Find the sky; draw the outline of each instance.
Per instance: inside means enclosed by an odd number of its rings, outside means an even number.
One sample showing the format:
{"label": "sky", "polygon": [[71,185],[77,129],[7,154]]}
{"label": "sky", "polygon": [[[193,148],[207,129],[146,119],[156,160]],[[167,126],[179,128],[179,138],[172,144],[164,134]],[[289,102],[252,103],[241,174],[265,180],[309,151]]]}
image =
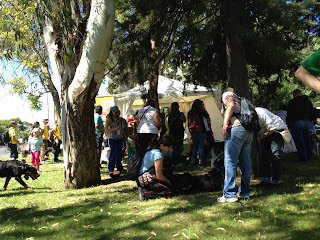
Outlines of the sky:
{"label": "sky", "polygon": [[46,94],[42,96],[41,100],[43,104],[41,111],[31,110],[30,104],[26,99],[21,97],[16,94],[11,94],[5,86],[0,86],[0,104],[1,108],[0,113],[0,120],[5,120],[13,118],[19,118],[23,121],[26,121],[32,123],[36,121],[42,122],[43,118],[48,118],[51,126],[51,121],[54,126],[54,111],[52,98],[50,94]]}
{"label": "sky", "polygon": [[[12,94],[9,92],[10,86],[3,85],[5,86],[0,85],[0,120],[7,120],[13,118],[19,118],[23,121],[34,123],[35,121],[42,122],[43,119],[48,119],[50,127],[55,125],[54,106],[51,94],[47,93],[42,96],[40,100],[42,103],[42,108],[40,111],[32,110],[28,101],[25,96],[20,96],[16,94]],[[2,60],[0,64],[0,75],[1,79],[7,80],[16,77],[21,77],[21,76],[29,78],[23,74],[19,65],[15,63],[9,62]],[[106,90],[109,80],[107,77],[105,83],[101,84],[101,86],[98,95],[103,96],[110,95]]]}
{"label": "sky", "polygon": [[[41,97],[42,104],[43,103],[41,111],[31,110],[29,102],[25,98],[21,97],[16,94],[11,94],[8,89],[4,86],[0,86],[0,120],[6,120],[19,117],[22,121],[26,121],[32,123],[36,121],[41,122],[45,118],[49,119],[49,125],[54,126],[55,117],[54,116],[54,107],[52,98],[50,93]],[[105,90],[107,85],[102,84],[99,91],[98,95],[104,96],[109,94]]]}

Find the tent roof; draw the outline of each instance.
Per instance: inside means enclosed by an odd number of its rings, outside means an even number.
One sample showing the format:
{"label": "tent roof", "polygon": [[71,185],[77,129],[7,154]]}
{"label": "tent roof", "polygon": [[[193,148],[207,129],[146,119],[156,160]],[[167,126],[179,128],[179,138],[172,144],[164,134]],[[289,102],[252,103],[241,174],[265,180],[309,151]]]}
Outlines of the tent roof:
{"label": "tent roof", "polygon": [[[183,101],[188,102],[193,101],[197,98],[202,95],[208,95],[221,94],[221,90],[217,89],[208,88],[201,86],[197,86],[192,84],[186,83],[176,80],[167,78],[159,75],[158,82],[158,91],[159,101],[162,102],[166,99],[171,99],[170,102],[177,101]],[[143,85],[139,86],[139,85],[134,88],[127,91],[123,93],[114,95],[115,98],[119,101],[133,99],[141,99],[144,94],[146,94],[149,88],[149,81],[145,81]],[[189,96],[199,96],[194,98],[194,99]],[[171,101],[175,98],[176,100]]]}

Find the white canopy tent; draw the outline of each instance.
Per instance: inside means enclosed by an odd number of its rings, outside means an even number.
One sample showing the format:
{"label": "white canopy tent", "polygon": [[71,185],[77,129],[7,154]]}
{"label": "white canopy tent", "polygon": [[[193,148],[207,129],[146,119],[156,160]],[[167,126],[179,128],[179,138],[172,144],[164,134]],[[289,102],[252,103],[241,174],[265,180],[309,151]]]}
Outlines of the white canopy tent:
{"label": "white canopy tent", "polygon": [[[163,76],[159,76],[158,83],[158,92],[160,108],[169,107],[174,102],[178,102],[180,107],[180,111],[184,112],[186,116],[192,105],[195,99],[200,99],[204,101],[205,107],[209,114],[211,119],[212,129],[213,130],[215,139],[219,141],[223,141],[222,128],[222,124],[223,120],[220,112],[221,102],[220,103],[221,95],[221,90],[217,89],[208,88],[191,84],[185,84],[179,81],[167,78]],[[126,119],[130,116],[133,110],[137,110],[143,108],[144,102],[142,96],[146,94],[149,88],[149,81],[146,81],[142,86],[138,86],[123,93],[114,95],[114,103],[119,107],[122,116]]]}

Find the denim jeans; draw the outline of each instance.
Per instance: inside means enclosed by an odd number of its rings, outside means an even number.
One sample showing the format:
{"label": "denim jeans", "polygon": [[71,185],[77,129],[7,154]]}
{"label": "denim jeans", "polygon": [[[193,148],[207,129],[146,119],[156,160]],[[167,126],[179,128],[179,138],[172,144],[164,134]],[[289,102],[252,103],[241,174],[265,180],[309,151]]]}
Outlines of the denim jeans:
{"label": "denim jeans", "polygon": [[225,173],[224,186],[223,193],[225,197],[236,197],[237,195],[236,181],[237,169],[237,165],[239,165],[241,172],[241,184],[238,191],[239,194],[245,197],[249,197],[250,190],[249,188],[251,176],[251,145],[253,137],[253,133],[249,131],[246,131],[244,127],[240,126],[236,126],[228,129],[228,137],[225,137],[225,145],[224,149],[225,153],[224,163],[225,167]]}
{"label": "denim jeans", "polygon": [[261,154],[262,169],[263,177],[269,178],[272,177],[274,181],[275,180],[280,180],[281,174],[281,156],[283,152],[284,142],[283,138],[280,133],[275,132],[270,135],[262,140],[260,144],[261,148],[260,150]]}
{"label": "denim jeans", "polygon": [[192,161],[196,161],[197,157],[197,154],[199,148],[199,163],[203,163],[203,161],[205,146],[206,133],[194,133],[191,135],[193,144],[192,155]]}
{"label": "denim jeans", "polygon": [[291,133],[295,143],[299,156],[299,160],[302,161],[312,160],[313,156],[312,151],[311,134],[310,129],[311,129],[311,125],[310,121],[304,120],[299,120],[292,123],[291,128]]}
{"label": "denim jeans", "polygon": [[97,149],[98,161],[100,167],[100,161],[102,149],[103,135],[103,133],[99,133],[97,134],[96,135],[96,143]]}
{"label": "denim jeans", "polygon": [[8,147],[10,150],[10,158],[15,160],[18,159],[18,155],[17,144],[14,144],[8,143]]}
{"label": "denim jeans", "polygon": [[124,170],[121,162],[123,153],[122,152],[123,143],[123,139],[109,139],[109,145],[111,149],[109,158],[109,162],[108,166],[109,172],[113,172],[115,167],[116,167],[118,171]]}
{"label": "denim jeans", "polygon": [[174,139],[174,143],[172,149],[173,147],[172,156],[173,157],[175,158],[180,156],[182,152],[183,144],[183,137],[173,137]]}

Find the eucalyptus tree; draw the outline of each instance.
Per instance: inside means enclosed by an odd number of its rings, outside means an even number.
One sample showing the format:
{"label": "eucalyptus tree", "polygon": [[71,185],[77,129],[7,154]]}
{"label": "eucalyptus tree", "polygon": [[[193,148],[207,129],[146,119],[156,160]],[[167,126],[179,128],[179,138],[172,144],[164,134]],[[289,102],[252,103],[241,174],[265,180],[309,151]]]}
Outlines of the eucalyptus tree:
{"label": "eucalyptus tree", "polygon": [[2,52],[2,56],[8,59],[17,59],[22,64],[27,67],[30,74],[38,74],[43,84],[52,94],[56,108],[57,116],[61,116],[61,126],[64,151],[64,177],[66,187],[84,187],[99,184],[101,180],[98,160],[96,150],[93,118],[95,97],[102,82],[105,73],[106,63],[113,35],[115,12],[115,0],[94,0],[90,1],[74,0],[62,0],[55,1],[39,0],[38,2],[28,1],[9,0],[1,2],[0,12],[1,18],[5,20],[1,24],[1,42],[6,44]]}
{"label": "eucalyptus tree", "polygon": [[203,1],[198,1],[196,5],[194,1],[188,0],[170,0],[159,1],[137,0],[130,1],[118,1],[117,20],[113,49],[108,64],[109,74],[115,83],[124,83],[128,84],[141,83],[148,79],[150,83],[150,89],[147,97],[150,98],[158,99],[157,89],[158,83],[158,76],[165,59],[169,54],[173,45],[177,39],[177,33],[183,25],[186,20],[197,16],[198,12],[204,7]]}
{"label": "eucalyptus tree", "polygon": [[301,50],[310,44],[313,37],[309,30],[312,22],[306,20],[307,14],[311,18],[310,6],[316,6],[315,1],[307,1],[262,0],[250,1],[218,0],[208,2],[205,13],[206,19],[184,27],[177,35],[179,39],[173,47],[170,58],[175,60],[170,62],[172,69],[179,67],[184,70],[188,80],[206,85],[221,82],[224,86],[229,85],[235,87],[240,95],[249,97],[250,93],[249,76],[255,75],[255,85],[259,84],[261,78],[267,78],[274,74],[279,75],[272,83],[273,88],[279,87],[283,78],[282,69],[294,70],[302,59]]}

